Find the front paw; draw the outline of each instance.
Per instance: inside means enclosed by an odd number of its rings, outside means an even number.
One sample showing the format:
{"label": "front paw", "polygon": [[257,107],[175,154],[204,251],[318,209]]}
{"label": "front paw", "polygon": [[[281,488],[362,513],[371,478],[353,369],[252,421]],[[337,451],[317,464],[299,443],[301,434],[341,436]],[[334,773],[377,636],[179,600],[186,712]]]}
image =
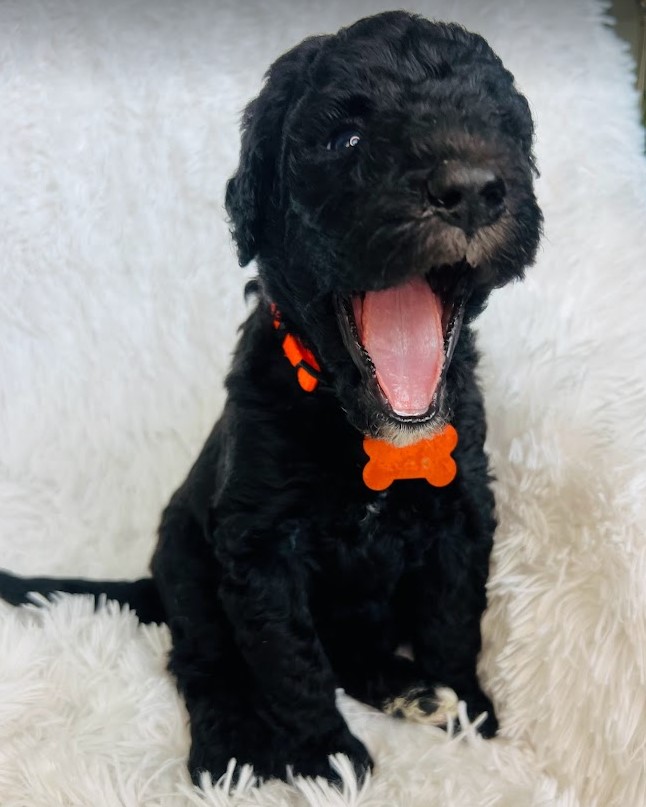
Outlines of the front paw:
{"label": "front paw", "polygon": [[458,719],[458,697],[454,690],[447,686],[417,685],[384,703],[383,709],[387,714],[419,723],[447,728]]}
{"label": "front paw", "polygon": [[342,754],[347,756],[360,783],[374,765],[366,747],[345,728],[337,732],[331,737],[310,739],[297,744],[292,737],[281,736],[265,737],[263,742],[257,741],[263,729],[258,725],[258,732],[247,737],[238,736],[235,743],[222,743],[215,733],[208,737],[194,736],[189,757],[188,766],[193,782],[199,785],[204,773],[208,773],[215,782],[229,770],[231,758],[237,760],[231,775],[231,784],[238,782],[244,764],[251,766],[255,777],[262,781],[275,778],[288,781],[291,776],[321,777],[335,785],[341,785],[341,776],[329,760],[329,755]]}
{"label": "front paw", "polygon": [[373,768],[373,760],[363,743],[345,728],[329,739],[318,739],[311,743],[307,743],[297,749],[295,757],[290,766],[294,775],[313,777],[322,777],[332,784],[338,786],[342,784],[341,776],[334,766],[330,762],[329,757],[338,754],[344,754],[350,761],[358,782],[361,783]]}
{"label": "front paw", "polygon": [[231,786],[235,785],[240,777],[243,765],[247,762],[243,757],[239,759],[232,754],[232,750],[217,744],[213,745],[193,739],[187,763],[189,773],[194,784],[200,786],[205,775],[209,777],[213,783],[225,776],[233,759],[234,765],[231,780]]}
{"label": "front paw", "polygon": [[465,701],[467,715],[470,722],[474,722],[483,712],[487,713],[485,718],[478,723],[477,732],[485,738],[493,737],[497,732],[498,724],[491,701],[482,691],[477,683],[454,688],[438,685],[419,685],[411,688],[402,694],[386,702],[383,707],[386,713],[420,723],[434,725],[444,728],[460,724],[458,702]]}

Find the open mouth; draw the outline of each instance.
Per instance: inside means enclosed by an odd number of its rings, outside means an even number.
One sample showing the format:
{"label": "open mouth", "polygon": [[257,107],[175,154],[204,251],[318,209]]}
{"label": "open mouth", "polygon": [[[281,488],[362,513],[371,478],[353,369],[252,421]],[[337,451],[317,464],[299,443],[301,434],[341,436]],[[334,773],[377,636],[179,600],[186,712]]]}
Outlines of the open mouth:
{"label": "open mouth", "polygon": [[[425,277],[417,276],[389,289],[356,293],[336,299],[337,314],[344,342],[364,381],[373,391],[390,417],[402,423],[422,423],[432,420],[441,409],[445,378],[459,334],[467,295],[464,284],[454,278],[465,277],[459,267],[452,267],[450,272],[429,271]],[[440,283],[443,276],[451,277],[450,283]]]}

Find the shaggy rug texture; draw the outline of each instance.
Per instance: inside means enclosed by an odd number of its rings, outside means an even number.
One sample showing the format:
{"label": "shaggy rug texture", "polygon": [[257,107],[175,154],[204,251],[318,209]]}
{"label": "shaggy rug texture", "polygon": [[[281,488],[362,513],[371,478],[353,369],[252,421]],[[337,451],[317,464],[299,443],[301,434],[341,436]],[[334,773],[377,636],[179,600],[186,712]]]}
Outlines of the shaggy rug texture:
{"label": "shaggy rug texture", "polygon": [[[413,0],[406,5],[431,17],[457,20],[486,36],[513,72],[535,111],[546,235],[540,258],[524,284],[496,293],[479,326],[500,522],[493,559],[481,671],[502,719],[499,739],[482,742],[470,726],[462,735],[395,721],[339,695],[341,707],[378,762],[372,780],[359,789],[340,759],[344,794],[312,781],[254,787],[251,772],[230,793],[229,780],[193,788],[185,770],[188,742],[186,712],[164,667],[170,638],[165,627],[141,627],[132,613],[109,605],[95,615],[87,599],[66,597],[47,607],[0,608],[0,804],[4,807],[203,805],[457,807],[642,807],[646,802],[646,389],[646,165],[629,54],[608,26],[599,0]],[[222,381],[244,308],[241,289],[246,276],[236,265],[222,205],[224,182],[237,163],[239,114],[272,58],[308,34],[328,31],[392,4],[378,0],[332,0],[312,6],[295,0],[192,2],[109,0],[3,0],[0,17],[0,565],[18,572],[128,577],[145,573],[160,510],[189,467],[223,403]]]}

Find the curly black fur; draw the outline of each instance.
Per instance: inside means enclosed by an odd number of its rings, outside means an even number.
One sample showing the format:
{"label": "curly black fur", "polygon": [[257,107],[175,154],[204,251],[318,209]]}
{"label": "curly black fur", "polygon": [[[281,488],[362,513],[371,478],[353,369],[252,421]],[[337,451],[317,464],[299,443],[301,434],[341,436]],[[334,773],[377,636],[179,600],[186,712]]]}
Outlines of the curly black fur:
{"label": "curly black fur", "polygon": [[[261,777],[285,777],[289,765],[296,773],[334,778],[327,755],[345,752],[360,773],[373,764],[366,748],[350,732],[335,704],[335,687],[379,708],[410,691],[431,696],[438,685],[452,686],[473,716],[488,711],[480,732],[491,737],[498,727],[493,709],[475,677],[489,556],[495,527],[494,505],[485,453],[485,415],[475,373],[477,354],[469,322],[481,311],[491,290],[523,275],[537,249],[542,218],[533,193],[532,123],[527,103],[486,41],[456,25],[437,24],[401,11],[366,18],[334,35],[309,38],[273,63],[261,93],[245,110],[239,169],[226,188],[226,203],[242,265],[255,258],[258,266],[257,306],[244,325],[228,379],[225,409],[190,473],[165,510],[152,565],[153,580],[126,584],[0,578],[0,594],[21,603],[29,590],[103,591],[138,608],[142,620],[167,620],[174,639],[169,665],[190,712],[192,739],[189,769],[221,775],[230,757],[253,765]],[[395,417],[344,340],[337,301],[350,293],[386,288],[423,274],[438,293],[466,293],[465,319],[435,412],[415,422]],[[398,481],[386,492],[373,492],[362,483],[364,433],[405,441],[430,434],[444,421],[453,422],[459,434],[457,479],[440,490],[420,480]],[[324,377],[315,393],[304,392],[281,351],[268,307],[272,301],[321,362]],[[492,175],[484,207],[456,213],[444,200],[449,176],[466,166]],[[337,149],[326,146],[347,130],[361,134],[357,146]],[[411,646],[414,661],[395,654],[405,643]]]}

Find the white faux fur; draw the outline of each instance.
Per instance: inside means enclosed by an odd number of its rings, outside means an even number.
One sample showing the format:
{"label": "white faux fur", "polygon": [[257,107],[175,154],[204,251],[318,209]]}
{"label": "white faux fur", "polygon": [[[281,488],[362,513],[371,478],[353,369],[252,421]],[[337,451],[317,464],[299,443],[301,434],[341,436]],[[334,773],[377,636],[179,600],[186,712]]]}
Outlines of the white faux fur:
{"label": "white faux fur", "polygon": [[[500,520],[493,561],[481,670],[502,719],[501,737],[486,743],[469,731],[451,739],[435,727],[402,723],[341,698],[352,728],[366,740],[378,763],[373,779],[359,793],[349,774],[344,797],[318,783],[251,785],[250,779],[229,797],[225,785],[193,790],[184,768],[188,747],[186,713],[163,666],[169,642],[166,628],[140,627],[132,614],[110,607],[95,615],[85,598],[66,598],[51,607],[14,610],[0,605],[0,804],[4,807],[191,805],[478,807],[642,807],[646,802],[646,263],[646,167],[629,56],[604,21],[600,0],[413,0],[408,7],[434,17],[459,20],[488,37],[529,97],[537,120],[540,200],[546,215],[545,247],[525,283],[497,293],[481,322],[481,347]],[[243,307],[243,274],[236,266],[222,207],[224,181],[237,163],[237,117],[271,59],[309,33],[325,32],[391,4],[366,0],[328,0],[315,6],[290,0],[269,3],[46,0],[3,0],[0,14],[0,565],[20,572],[130,577],[145,572],[160,509],[193,460],[222,404],[222,381]]]}

